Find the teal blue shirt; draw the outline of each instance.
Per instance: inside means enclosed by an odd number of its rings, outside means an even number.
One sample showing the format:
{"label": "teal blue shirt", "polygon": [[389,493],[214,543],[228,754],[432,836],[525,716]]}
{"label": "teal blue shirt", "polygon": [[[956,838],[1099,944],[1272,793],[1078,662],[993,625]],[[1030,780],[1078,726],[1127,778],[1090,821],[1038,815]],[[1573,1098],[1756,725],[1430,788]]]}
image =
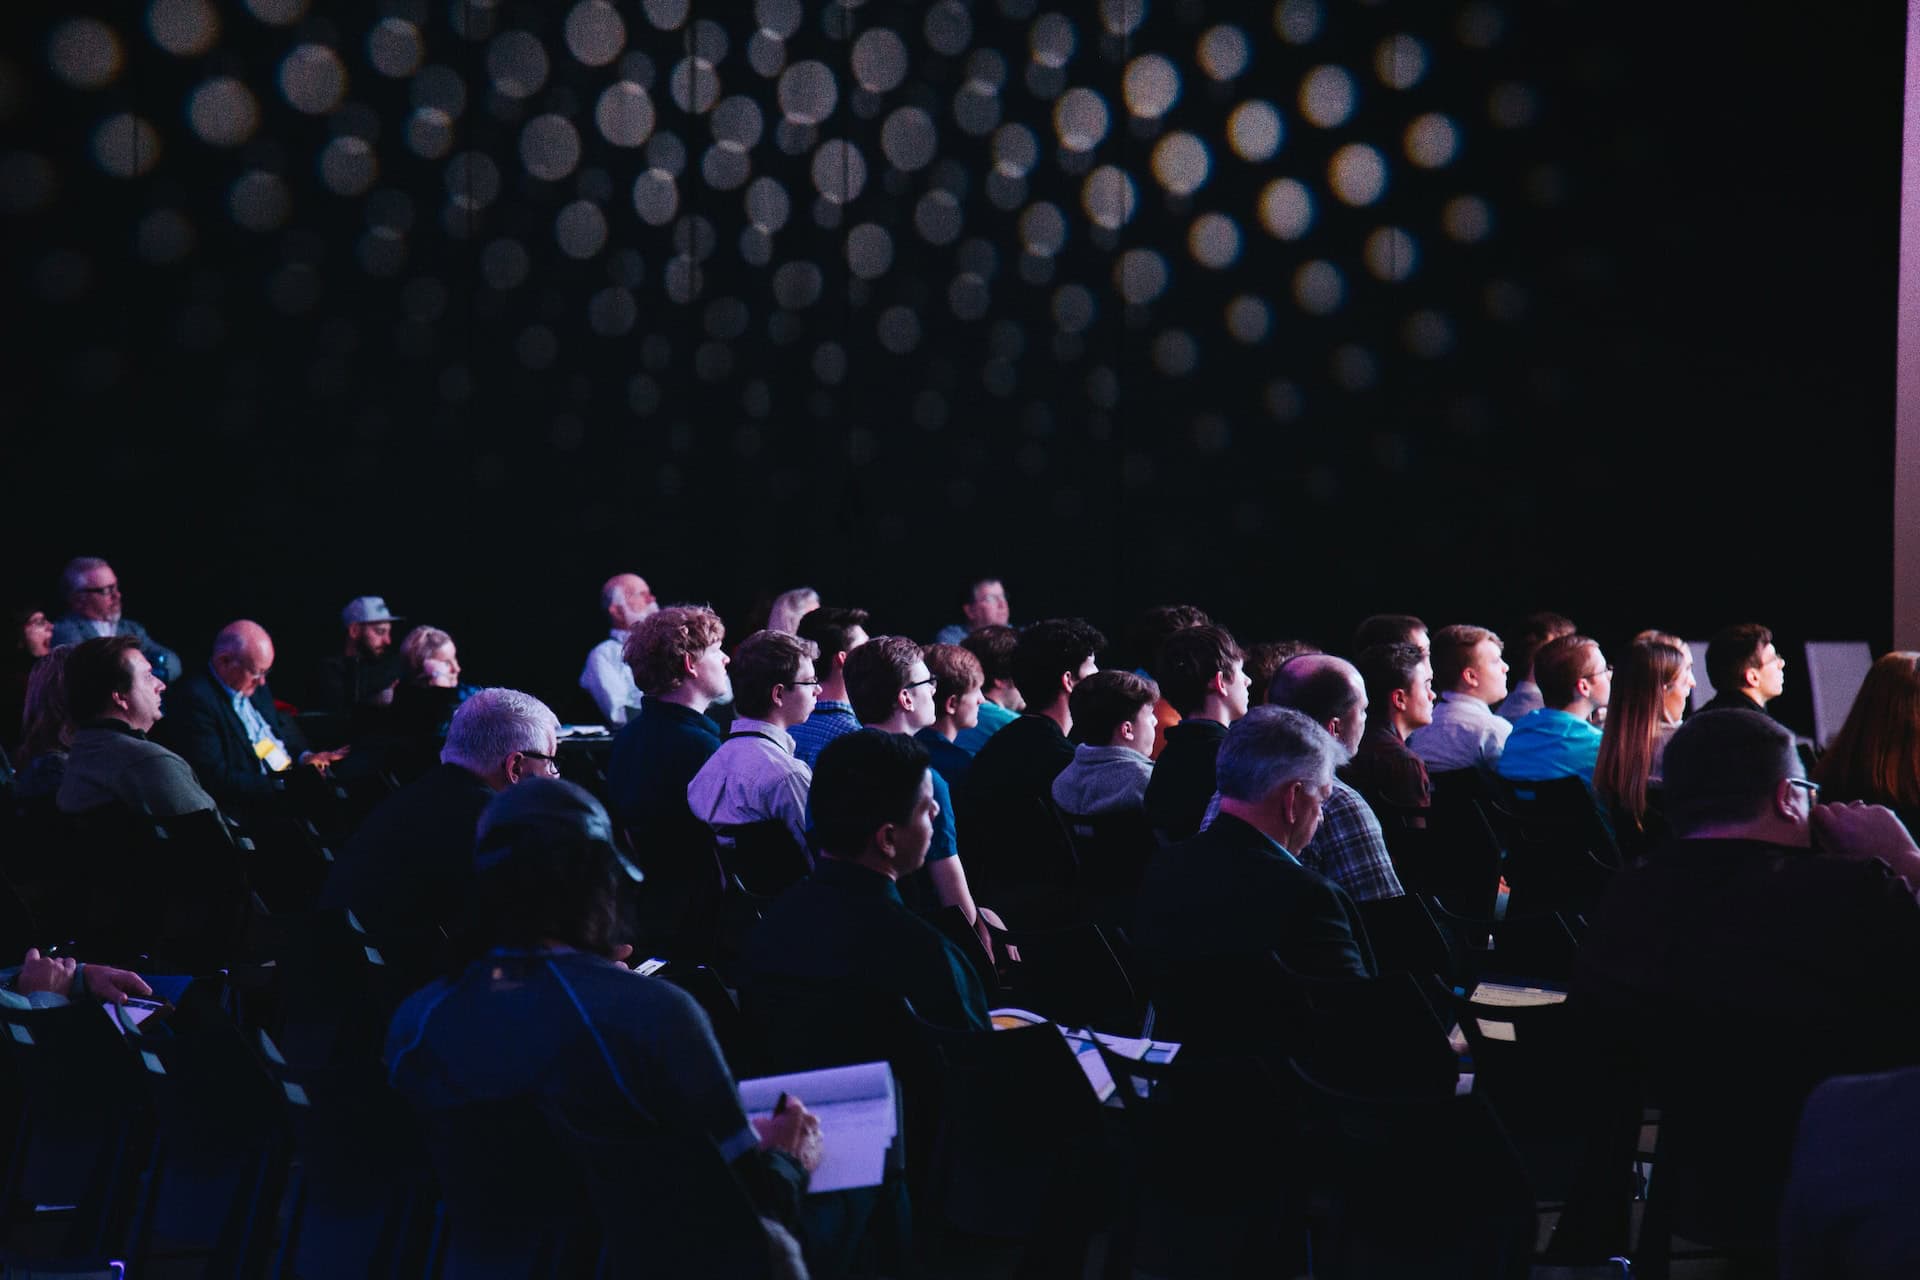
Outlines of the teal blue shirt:
{"label": "teal blue shirt", "polygon": [[979,710],[978,722],[975,727],[958,731],[955,741],[956,745],[970,754],[977,754],[980,749],[995,732],[1019,718],[1019,713],[1008,710],[988,700],[983,700]]}
{"label": "teal blue shirt", "polygon": [[1516,721],[1497,764],[1499,775],[1513,781],[1541,781],[1574,775],[1591,784],[1603,732],[1582,719],[1558,710],[1543,708],[1529,713]]}

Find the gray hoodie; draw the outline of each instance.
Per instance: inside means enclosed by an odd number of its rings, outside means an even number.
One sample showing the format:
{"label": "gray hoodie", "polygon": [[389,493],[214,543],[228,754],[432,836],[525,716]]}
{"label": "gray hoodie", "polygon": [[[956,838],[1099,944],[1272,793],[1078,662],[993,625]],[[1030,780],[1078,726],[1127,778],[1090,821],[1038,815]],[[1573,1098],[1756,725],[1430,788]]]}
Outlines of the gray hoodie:
{"label": "gray hoodie", "polygon": [[1051,796],[1065,813],[1079,817],[1089,817],[1121,812],[1144,811],[1144,794],[1153,770],[1153,762],[1139,751],[1127,747],[1076,745],[1073,761],[1054,779]]}

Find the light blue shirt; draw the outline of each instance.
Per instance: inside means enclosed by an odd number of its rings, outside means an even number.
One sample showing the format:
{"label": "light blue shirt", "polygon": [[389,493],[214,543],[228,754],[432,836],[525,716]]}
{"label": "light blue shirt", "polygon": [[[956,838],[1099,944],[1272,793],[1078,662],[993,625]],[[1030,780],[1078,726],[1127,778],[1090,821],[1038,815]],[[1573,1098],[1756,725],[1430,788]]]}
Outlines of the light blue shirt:
{"label": "light blue shirt", "polygon": [[958,731],[954,741],[956,745],[972,754],[976,754],[989,738],[997,731],[1019,718],[1019,713],[1010,711],[991,701],[982,699],[976,726]]}
{"label": "light blue shirt", "polygon": [[[249,744],[255,744],[269,738],[285,753],[286,745],[269,727],[249,698],[227,685],[216,669],[210,666],[209,670],[216,682],[229,694],[232,707],[241,722]],[[263,758],[259,763],[263,772],[271,772],[270,767]]]}
{"label": "light blue shirt", "polygon": [[1568,713],[1547,707],[1529,713],[1515,723],[1496,769],[1501,776],[1516,782],[1542,781],[1574,775],[1591,784],[1603,731]]}

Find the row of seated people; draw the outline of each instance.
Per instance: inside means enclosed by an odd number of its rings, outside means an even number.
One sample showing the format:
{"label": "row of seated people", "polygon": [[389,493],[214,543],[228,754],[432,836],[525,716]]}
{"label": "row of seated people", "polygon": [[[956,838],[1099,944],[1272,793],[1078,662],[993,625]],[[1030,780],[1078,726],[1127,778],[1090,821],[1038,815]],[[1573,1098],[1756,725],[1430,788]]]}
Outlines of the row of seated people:
{"label": "row of seated people", "polygon": [[[1699,715],[1676,734],[1666,754],[1670,812],[1679,838],[1615,880],[1580,949],[1572,996],[1594,1022],[1697,1082],[1742,1075],[1741,1211],[1779,1191],[1798,1101],[1821,1077],[1920,1061],[1905,965],[1920,946],[1920,913],[1908,881],[1920,872],[1920,852],[1891,813],[1867,805],[1814,805],[1789,733],[1753,711]],[[788,1126],[750,1137],[705,1015],[686,996],[623,971],[619,900],[638,875],[597,800],[561,782],[539,775],[509,780],[483,804],[464,868],[465,898],[456,924],[466,965],[421,989],[395,1016],[386,1051],[395,1084],[428,1113],[531,1093],[558,1108],[587,1107],[571,1124],[605,1130],[621,1115],[699,1128],[760,1192],[764,1211],[794,1228],[814,1258],[834,1254],[831,1227],[790,1210],[818,1143],[798,1106]],[[1305,713],[1266,706],[1239,718],[1224,737],[1217,763],[1218,814],[1202,833],[1158,853],[1145,872],[1131,943],[1141,972],[1172,1020],[1191,969],[1266,951],[1307,978],[1366,980],[1380,973],[1359,911],[1346,891],[1297,860],[1319,829],[1346,748]],[[929,1021],[978,1031],[987,1025],[986,991],[962,948],[904,908],[897,885],[921,867],[933,838],[936,804],[927,754],[908,737],[870,729],[843,736],[823,752],[812,795],[816,871],[768,905],[733,976],[747,1014],[792,1037],[786,1003],[798,988],[837,985],[850,1011],[874,995],[903,996]],[[858,1029],[821,1025],[786,1051],[805,1061],[832,1060]],[[1242,1010],[1236,1034],[1259,1038],[1259,1010]],[[22,986],[45,980],[32,956]]]}

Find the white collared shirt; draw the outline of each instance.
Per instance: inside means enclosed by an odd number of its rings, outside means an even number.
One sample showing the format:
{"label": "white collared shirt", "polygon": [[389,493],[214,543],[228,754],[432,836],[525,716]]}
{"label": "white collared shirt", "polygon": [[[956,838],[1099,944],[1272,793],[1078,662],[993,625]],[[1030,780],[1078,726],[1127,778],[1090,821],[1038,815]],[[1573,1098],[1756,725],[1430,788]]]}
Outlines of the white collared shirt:
{"label": "white collared shirt", "polygon": [[787,730],[767,722],[736,716],[727,739],[694,777],[687,789],[688,802],[695,816],[710,826],[721,828],[774,819],[784,822],[802,848],[806,848],[806,817],[812,770],[794,755],[794,739]]}
{"label": "white collared shirt", "polygon": [[1432,723],[1414,731],[1407,739],[1407,746],[1421,758],[1431,773],[1478,767],[1491,768],[1498,762],[1513,726],[1511,722],[1496,715],[1486,702],[1469,694],[1444,691],[1435,707]]}
{"label": "white collared shirt", "polygon": [[593,697],[608,727],[622,727],[641,706],[642,695],[623,656],[628,630],[616,628],[610,632],[610,638],[594,646],[587,659],[578,684]]}

